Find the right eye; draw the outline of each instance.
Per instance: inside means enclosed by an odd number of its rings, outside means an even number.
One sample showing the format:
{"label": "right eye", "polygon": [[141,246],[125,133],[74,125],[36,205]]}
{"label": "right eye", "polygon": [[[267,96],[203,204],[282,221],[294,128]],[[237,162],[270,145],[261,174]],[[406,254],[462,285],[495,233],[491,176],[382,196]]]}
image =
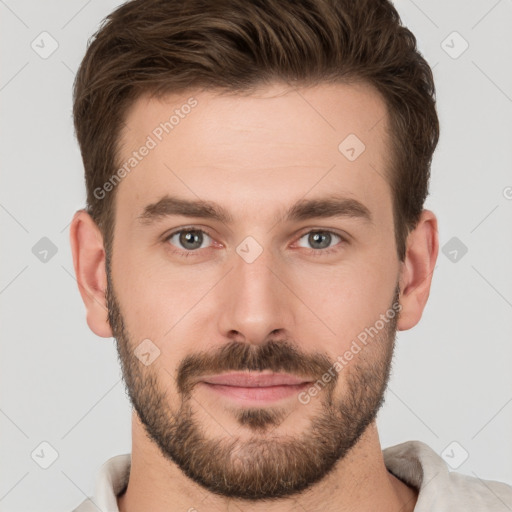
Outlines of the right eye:
{"label": "right eye", "polygon": [[[211,238],[204,230],[193,228],[183,228],[173,231],[172,233],[165,237],[164,242],[168,241],[179,250],[173,251],[179,254],[181,252],[190,253],[202,248],[207,248],[202,245],[208,242],[208,238],[211,242]],[[187,257],[190,254],[180,254]]]}

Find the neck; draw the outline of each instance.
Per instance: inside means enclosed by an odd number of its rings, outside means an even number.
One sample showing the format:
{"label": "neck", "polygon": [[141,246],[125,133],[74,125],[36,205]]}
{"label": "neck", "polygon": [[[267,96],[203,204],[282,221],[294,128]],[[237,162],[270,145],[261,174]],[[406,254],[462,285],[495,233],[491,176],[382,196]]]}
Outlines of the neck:
{"label": "neck", "polygon": [[375,423],[371,424],[356,444],[326,477],[298,495],[277,500],[257,502],[228,498],[211,493],[190,479],[171,461],[163,456],[158,448],[148,436],[134,411],[132,427],[132,463],[126,492],[117,498],[120,512],[132,512],[149,509],[153,512],[170,512],[188,510],[207,510],[211,512],[225,512],[238,509],[248,512],[282,512],[303,509],[309,512],[346,512],[356,510],[363,512],[378,510],[382,512],[413,512],[418,494],[417,490],[408,486],[388,472],[385,466]]}

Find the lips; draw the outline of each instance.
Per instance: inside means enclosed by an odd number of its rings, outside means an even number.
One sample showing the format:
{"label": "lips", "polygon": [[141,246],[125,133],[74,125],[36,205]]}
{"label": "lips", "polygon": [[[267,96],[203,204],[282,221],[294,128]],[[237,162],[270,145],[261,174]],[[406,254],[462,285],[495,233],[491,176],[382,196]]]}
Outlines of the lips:
{"label": "lips", "polygon": [[251,373],[233,373],[210,376],[202,378],[201,381],[209,384],[227,386],[249,388],[253,388],[277,386],[296,386],[311,382],[306,379],[288,374],[265,374],[253,372]]}
{"label": "lips", "polygon": [[303,378],[287,374],[264,373],[258,372],[234,372],[218,375],[208,376],[201,378],[199,383],[202,388],[232,402],[237,403],[241,406],[253,406],[262,407],[286,399],[291,399],[306,388],[312,382]]}

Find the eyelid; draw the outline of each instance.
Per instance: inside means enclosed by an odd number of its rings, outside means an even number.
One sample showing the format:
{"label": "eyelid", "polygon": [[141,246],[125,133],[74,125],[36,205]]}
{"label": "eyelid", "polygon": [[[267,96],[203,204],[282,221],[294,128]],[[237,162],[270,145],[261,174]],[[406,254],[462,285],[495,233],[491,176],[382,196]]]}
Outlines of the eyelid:
{"label": "eyelid", "polygon": [[297,236],[297,239],[302,237],[306,234],[318,232],[324,233],[328,233],[333,234],[343,239],[348,241],[350,237],[348,234],[343,231],[340,231],[336,229],[327,227],[315,226],[317,227],[310,227],[302,228]]}

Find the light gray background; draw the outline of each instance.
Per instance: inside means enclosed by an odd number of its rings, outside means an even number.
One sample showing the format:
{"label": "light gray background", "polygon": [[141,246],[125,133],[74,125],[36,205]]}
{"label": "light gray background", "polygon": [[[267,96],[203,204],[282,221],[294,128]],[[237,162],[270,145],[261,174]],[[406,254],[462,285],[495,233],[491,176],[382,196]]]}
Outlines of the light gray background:
{"label": "light gray background", "polygon": [[[0,425],[0,511],[69,511],[93,492],[95,474],[106,458],[131,451],[130,409],[116,358],[114,340],[98,338],[86,327],[85,311],[75,280],[69,243],[69,223],[74,212],[86,204],[82,164],[73,132],[71,114],[71,91],[73,79],[89,38],[118,1],[26,1],[0,0],[2,63],[0,72],[2,183],[0,190],[0,220],[2,232],[0,271],[1,331],[2,335]],[[438,214],[441,247],[455,237],[469,249],[465,255],[439,255],[429,302],[419,326],[399,334],[394,370],[378,422],[383,447],[413,439],[423,440],[439,453],[447,453],[456,466],[468,452],[469,456],[456,470],[480,478],[512,482],[512,269],[512,31],[512,0],[450,1],[403,0],[395,2],[404,22],[417,37],[420,49],[434,69],[442,133],[433,164],[431,193],[426,206]],[[43,30],[59,43],[56,51],[45,60],[30,47],[33,40],[41,46]],[[43,263],[31,250],[45,236],[55,245],[58,252]],[[59,456],[47,470],[36,464],[50,461],[51,450],[40,443],[48,442]],[[455,30],[470,46],[459,56],[464,43]],[[48,52],[51,41],[45,38],[44,47]]]}

